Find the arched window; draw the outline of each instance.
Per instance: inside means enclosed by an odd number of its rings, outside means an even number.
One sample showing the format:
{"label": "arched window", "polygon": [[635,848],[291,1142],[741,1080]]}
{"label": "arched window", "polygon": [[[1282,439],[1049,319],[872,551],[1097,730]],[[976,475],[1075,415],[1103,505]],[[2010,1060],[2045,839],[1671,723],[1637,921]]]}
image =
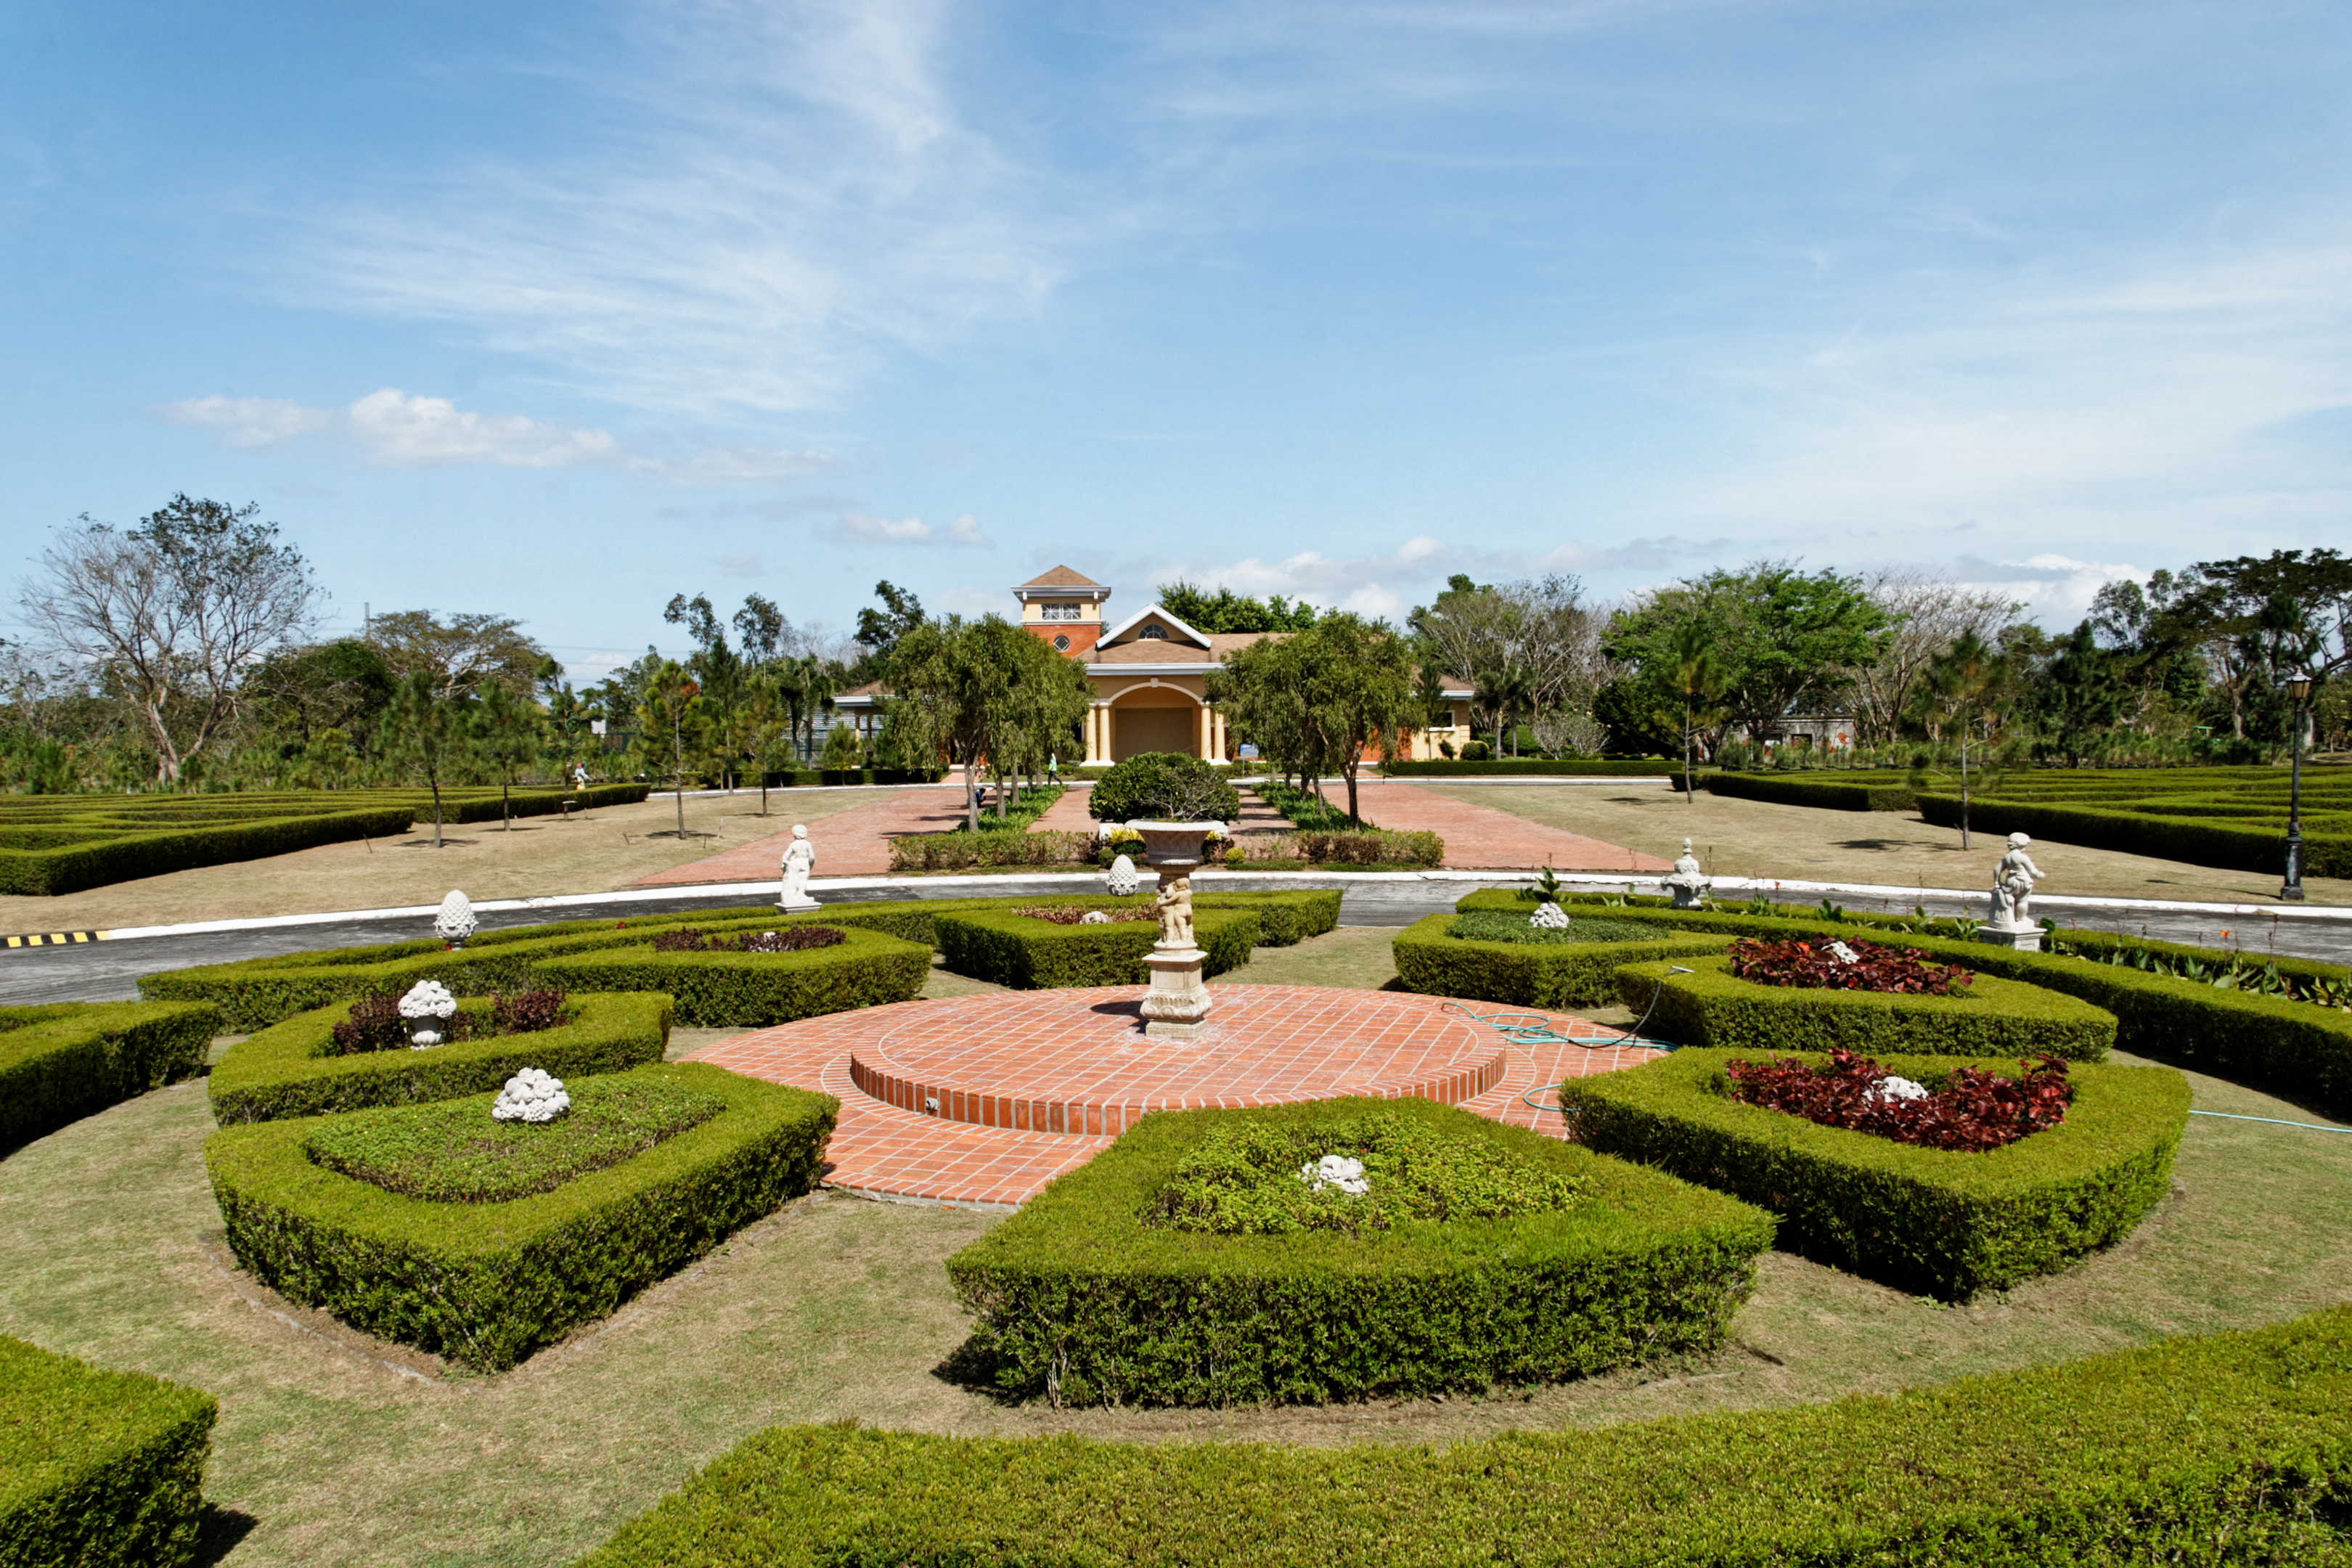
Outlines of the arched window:
{"label": "arched window", "polygon": [[1145,626],[1139,634],[1139,639],[1150,640],[1165,640],[1167,637],[1166,630],[1156,623]]}

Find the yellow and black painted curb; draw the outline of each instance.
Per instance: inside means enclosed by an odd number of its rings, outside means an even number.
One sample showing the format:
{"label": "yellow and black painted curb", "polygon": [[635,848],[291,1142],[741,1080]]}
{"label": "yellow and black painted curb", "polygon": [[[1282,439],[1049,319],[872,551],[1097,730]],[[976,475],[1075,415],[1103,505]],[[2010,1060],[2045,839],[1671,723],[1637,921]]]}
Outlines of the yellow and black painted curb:
{"label": "yellow and black painted curb", "polygon": [[70,931],[7,936],[0,939],[7,949],[75,944],[106,941],[112,937],[112,932],[106,931]]}

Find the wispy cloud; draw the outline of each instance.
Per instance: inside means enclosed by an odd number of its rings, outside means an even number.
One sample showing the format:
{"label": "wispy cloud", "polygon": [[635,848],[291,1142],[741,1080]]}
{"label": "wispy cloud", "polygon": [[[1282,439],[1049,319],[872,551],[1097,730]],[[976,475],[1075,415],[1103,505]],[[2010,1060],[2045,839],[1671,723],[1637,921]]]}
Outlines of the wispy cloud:
{"label": "wispy cloud", "polygon": [[405,318],[452,323],[488,345],[535,358],[553,378],[614,401],[662,410],[798,409],[826,404],[897,347],[934,345],[971,320],[1030,308],[1057,279],[1060,222],[1044,187],[961,114],[942,80],[947,25],[933,0],[830,0],[803,5],[697,0],[648,10],[626,73],[575,79],[587,102],[572,157],[541,163],[485,161],[425,182],[407,203],[372,198],[339,213],[313,247],[314,274],[295,290]]}
{"label": "wispy cloud", "polygon": [[967,513],[940,530],[915,517],[896,520],[871,516],[856,510],[846,510],[828,525],[813,531],[815,538],[861,544],[937,545],[992,548],[992,542],[984,536],[973,517]]}
{"label": "wispy cloud", "polygon": [[224,446],[258,451],[311,439],[324,440],[373,466],[390,468],[485,466],[532,468],[604,468],[686,485],[754,487],[794,479],[831,466],[824,453],[709,448],[680,459],[633,450],[604,429],[567,426],[521,415],[461,412],[452,401],[384,388],[339,408],[316,407],[287,400],[214,395],[166,404],[154,412],[170,424],[210,429]]}

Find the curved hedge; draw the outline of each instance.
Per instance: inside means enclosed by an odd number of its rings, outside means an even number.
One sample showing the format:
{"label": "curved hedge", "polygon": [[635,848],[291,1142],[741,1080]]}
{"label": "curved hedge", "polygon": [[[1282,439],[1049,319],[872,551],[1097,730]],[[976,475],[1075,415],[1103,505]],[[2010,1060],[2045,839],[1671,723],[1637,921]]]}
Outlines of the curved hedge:
{"label": "curved hedge", "polygon": [[[327,1310],[352,1326],[489,1371],[506,1368],[575,1327],[608,1314],[628,1298],[815,1184],[839,1106],[832,1097],[746,1078],[705,1063],[640,1067],[728,1101],[719,1114],[625,1162],[581,1175],[550,1193],[494,1204],[440,1203],[403,1196],[313,1164],[304,1148],[315,1121],[289,1120],[225,1128],[206,1140],[205,1158],[232,1249],[242,1267],[289,1298]],[[494,1095],[478,1097],[487,1120]]]}
{"label": "curved hedge", "polygon": [[78,1003],[0,1009],[0,1153],[5,1153],[86,1115],[202,1071],[210,1040],[225,1028],[220,1009],[203,1004]]}
{"label": "curved hedge", "polygon": [[1699,779],[1700,787],[1717,795],[1820,808],[1860,812],[1878,811],[1899,812],[1916,808],[1919,794],[1907,784],[1833,782],[1808,779],[1801,775],[1736,772],[1709,774]]}
{"label": "curved hedge", "polygon": [[[1143,961],[1156,942],[1160,926],[1152,921],[1066,925],[1005,911],[968,910],[937,915],[934,924],[945,967],[957,973],[1021,990],[1143,984],[1150,977]],[[1196,907],[1194,928],[1197,946],[1204,952],[1203,974],[1214,975],[1246,963],[1259,933],[1256,912],[1246,909],[1201,910]]]}
{"label": "curved hedge", "polygon": [[[1771,1244],[1770,1218],[1748,1205],[1575,1146],[1427,1100],[1331,1100],[1253,1110],[1156,1112],[948,1261],[959,1300],[980,1320],[966,1361],[990,1368],[1001,1391],[1073,1403],[1203,1405],[1330,1400],[1564,1379],[1656,1356],[1715,1349],[1752,1287],[1756,1259]],[[1146,1226],[1140,1217],[1181,1158],[1212,1129],[1243,1119],[1315,1124],[1360,1117],[1371,1109],[1485,1142],[1587,1183],[1588,1200],[1570,1210],[1504,1219],[1406,1225],[1361,1239],[1327,1231],[1232,1236]]]}
{"label": "curved hedge", "polygon": [[[2099,1006],[2117,1016],[2116,1048],[2260,1089],[2329,1115],[2352,1118],[2352,1012],[2147,972],[2073,953],[2030,953],[1948,935],[1949,921],[1853,914],[1835,923],[1801,907],[1779,906],[1770,917],[1727,910],[1673,910],[1664,900],[1596,898],[1562,900],[1603,906],[1612,920],[1652,921],[1676,929],[1774,939],[1885,932],[1944,963],[1959,963],[1977,972],[2046,987]],[[2168,946],[2106,933],[2067,930],[2059,940],[2085,954]],[[2281,972],[2324,975],[2338,983],[2352,982],[2352,968],[2281,958],[2274,961]],[[1459,900],[1456,910],[1527,908],[1511,890],[1486,890]],[[2215,960],[2231,956],[2203,949]]]}
{"label": "curved hedge", "polygon": [[923,1568],[1185,1563],[1193,1568],[1454,1568],[1465,1563],[1543,1563],[1557,1568],[2068,1568],[2084,1563],[2229,1563],[2346,1568],[2352,1551],[2339,1527],[2352,1479],[2352,1308],[2335,1308],[2277,1328],[2226,1333],[1885,1395],[1427,1446],[1109,1442],[1075,1437],[965,1438],[828,1426],[775,1427],[747,1439],[582,1561],[577,1568],[806,1568],[853,1562]]}
{"label": "curved hedge", "polygon": [[1654,940],[1593,943],[1521,943],[1455,939],[1446,933],[1457,915],[1442,913],[1424,918],[1397,934],[1391,946],[1398,976],[1407,989],[1423,994],[1548,1008],[1603,1005],[1617,1000],[1616,970],[1624,963],[1721,954],[1727,939],[1710,935],[1663,932]]}
{"label": "curved hedge", "polygon": [[[1992,835],[2018,831],[2063,843],[2217,868],[2262,872],[2283,872],[2285,841],[2283,816],[2279,825],[2235,825],[2206,817],[2171,816],[2090,806],[2014,802],[1995,798],[1971,798],[1968,815],[1972,829]],[[2304,835],[2304,871],[2310,876],[2352,877],[2352,834],[2308,830]],[[1921,795],[1917,801],[1922,818],[1938,826],[1958,826],[1961,804],[1957,795]]]}
{"label": "curved hedge", "polygon": [[[1564,1083],[1559,1090],[1580,1142],[1754,1202],[1783,1216],[1782,1242],[1899,1286],[1956,1299],[2012,1284],[2122,1238],[2163,1198],[2191,1097],[2186,1079],[2168,1067],[2074,1067],[2074,1095],[2064,1122],[1996,1150],[1968,1152],[1922,1148],[1734,1100],[1722,1065],[1753,1051],[1692,1048],[1632,1069]],[[1975,1059],[1873,1053],[1885,1068],[1933,1086],[1962,1065],[2015,1074],[2016,1058]]]}
{"label": "curved hedge", "polygon": [[1679,775],[1684,767],[1680,759],[1657,758],[1627,760],[1571,759],[1492,759],[1481,762],[1444,759],[1384,762],[1379,764],[1382,776],[1403,778],[1434,778],[1493,776],[1557,776],[1651,777],[1670,773]]}
{"label": "curved hedge", "polygon": [[173,1568],[194,1560],[203,1511],[202,1478],[218,1405],[211,1395],[143,1373],[107,1371],[0,1334],[0,1563],[11,1568],[72,1564],[81,1568]]}
{"label": "curved hedge", "polygon": [[[380,1106],[448,1100],[497,1089],[523,1067],[538,1067],[559,1078],[615,1072],[662,1060],[671,1024],[672,1003],[667,994],[583,994],[568,999],[578,1013],[571,1021],[547,1030],[445,1044],[430,1047],[332,1055],[331,1029],[348,1017],[350,1004],[338,1004],[283,1021],[232,1047],[212,1071],[207,1088],[215,1116],[223,1125],[318,1115]],[[460,1001],[467,1012],[487,1012],[486,1002]]]}
{"label": "curved hedge", "polygon": [[[851,928],[837,945],[782,953],[713,952],[656,952],[646,942],[544,959],[532,971],[542,983],[565,990],[665,993],[676,1000],[678,1020],[689,1026],[761,1026],[918,998],[929,973],[929,950],[879,931]],[[794,924],[831,924],[835,922],[803,919]]]}
{"label": "curved hedge", "polygon": [[1730,974],[1727,956],[1693,957],[1681,966],[1651,962],[1626,964],[1616,974],[1620,998],[1626,1005],[1649,1011],[1649,1032],[1683,1045],[1735,1047],[1755,1052],[1803,1053],[1843,1048],[1868,1055],[1896,1052],[1945,1057],[2022,1057],[2043,1053],[2077,1062],[2098,1062],[2113,1045],[2118,1026],[2114,1014],[2046,987],[1982,974],[1945,996],[1764,984]]}

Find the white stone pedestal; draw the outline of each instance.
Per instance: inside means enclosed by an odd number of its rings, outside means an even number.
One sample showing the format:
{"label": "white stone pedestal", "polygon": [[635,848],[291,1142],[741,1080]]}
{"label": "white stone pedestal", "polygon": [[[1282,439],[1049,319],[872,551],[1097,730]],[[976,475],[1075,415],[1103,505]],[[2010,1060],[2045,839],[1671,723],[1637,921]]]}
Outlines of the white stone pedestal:
{"label": "white stone pedestal", "polygon": [[1171,948],[1157,947],[1144,958],[1150,973],[1150,989],[1139,1004],[1147,1037],[1185,1039],[1195,1037],[1210,1014],[1213,999],[1202,974],[1206,953],[1195,946]]}
{"label": "white stone pedestal", "polygon": [[1976,936],[1979,942],[2012,948],[2017,951],[2037,952],[2041,951],[2044,931],[2038,926],[2014,928],[1988,924],[1979,928]]}
{"label": "white stone pedestal", "polygon": [[776,907],[780,913],[790,915],[815,911],[821,907],[817,900],[802,894],[796,897],[787,895],[781,897]]}

